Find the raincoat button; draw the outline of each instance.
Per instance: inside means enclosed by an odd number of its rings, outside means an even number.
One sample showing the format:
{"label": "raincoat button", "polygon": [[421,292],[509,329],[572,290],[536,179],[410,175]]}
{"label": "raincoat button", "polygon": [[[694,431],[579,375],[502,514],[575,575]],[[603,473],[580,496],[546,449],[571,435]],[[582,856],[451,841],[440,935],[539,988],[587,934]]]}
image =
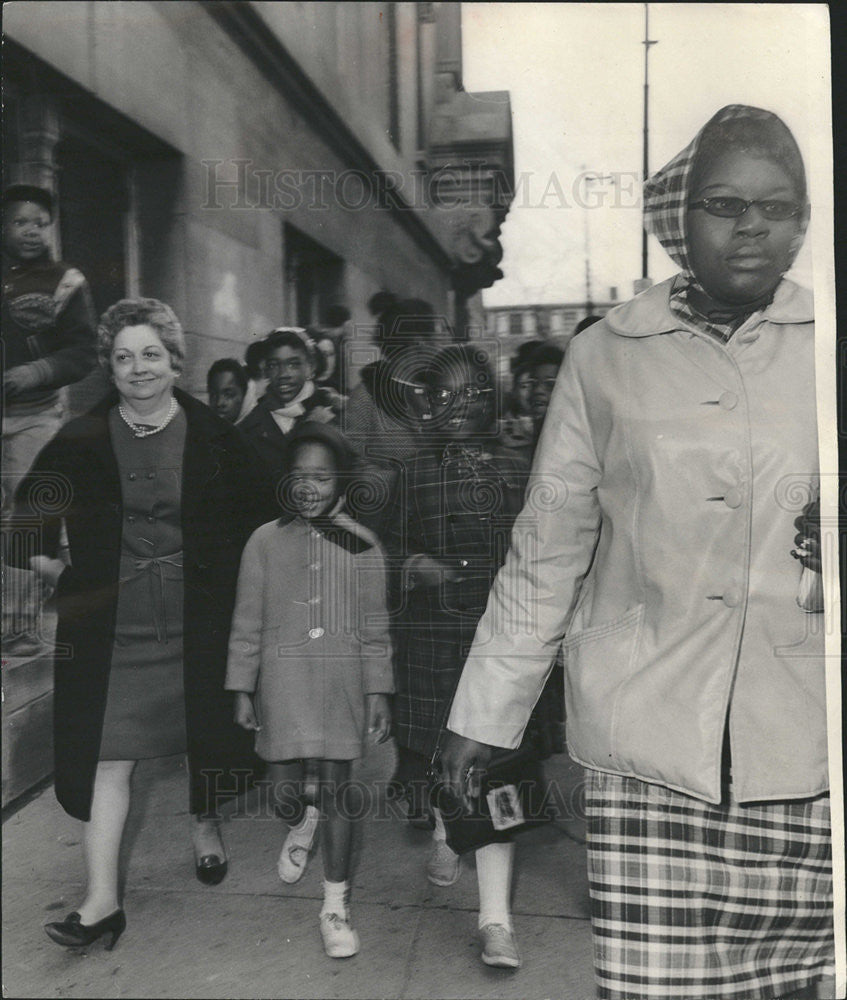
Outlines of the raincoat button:
{"label": "raincoat button", "polygon": [[742,596],[739,590],[735,588],[729,588],[722,596],[723,603],[730,608],[734,608],[740,605],[742,598]]}
{"label": "raincoat button", "polygon": [[324,629],[321,627],[316,627],[309,630],[309,638],[316,639],[322,637],[324,634]]}
{"label": "raincoat button", "polygon": [[135,481],[137,477],[135,473],[129,473],[127,478],[131,481]]}
{"label": "raincoat button", "polygon": [[727,491],[724,497],[724,501],[727,506],[732,509],[735,509],[742,505],[742,495],[738,489],[733,488]]}
{"label": "raincoat button", "polygon": [[732,410],[738,405],[738,397],[735,393],[728,391],[722,394],[719,399],[719,405],[726,410]]}

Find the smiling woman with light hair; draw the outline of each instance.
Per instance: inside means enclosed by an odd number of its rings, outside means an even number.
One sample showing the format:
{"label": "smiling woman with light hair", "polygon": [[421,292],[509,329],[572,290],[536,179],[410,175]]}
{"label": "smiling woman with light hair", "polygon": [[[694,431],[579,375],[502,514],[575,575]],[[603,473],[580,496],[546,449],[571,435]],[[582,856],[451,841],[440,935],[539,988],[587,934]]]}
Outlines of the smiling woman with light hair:
{"label": "smiling woman with light hair", "polygon": [[[116,302],[101,318],[97,353],[114,386],[108,396],[87,414],[66,424],[44,449],[18,492],[18,514],[42,519],[41,551],[30,564],[56,591],[58,615],[57,649],[71,652],[55,661],[54,736],[56,797],[68,814],[82,821],[88,884],[81,906],[63,920],[46,924],[48,936],[63,946],[85,946],[106,935],[112,948],[127,924],[119,898],[118,857],[130,800],[130,779],[137,760],[187,753],[196,876],[205,884],[218,884],[227,872],[227,858],[219,833],[220,807],[256,763],[248,737],[232,723],[230,701],[223,689],[229,628],[241,551],[250,533],[276,511],[269,486],[237,431],[175,385],[186,355],[182,326],[170,307],[152,298]],[[54,557],[61,524],[66,525],[70,566]],[[45,502],[58,479],[65,486],[60,503]]]}

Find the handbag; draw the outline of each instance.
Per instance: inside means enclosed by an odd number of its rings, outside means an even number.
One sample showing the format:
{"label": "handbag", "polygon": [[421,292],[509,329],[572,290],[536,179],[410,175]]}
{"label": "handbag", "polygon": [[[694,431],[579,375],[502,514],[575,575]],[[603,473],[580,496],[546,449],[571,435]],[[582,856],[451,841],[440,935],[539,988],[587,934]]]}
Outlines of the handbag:
{"label": "handbag", "polygon": [[467,811],[461,797],[455,796],[442,780],[440,772],[440,738],[428,769],[431,805],[440,811],[445,827],[447,845],[457,854],[467,853],[492,843],[508,841],[512,835],[542,824],[550,820],[543,783],[543,772],[535,739],[526,735],[519,749],[502,751],[493,755],[480,777],[480,793],[471,812]]}

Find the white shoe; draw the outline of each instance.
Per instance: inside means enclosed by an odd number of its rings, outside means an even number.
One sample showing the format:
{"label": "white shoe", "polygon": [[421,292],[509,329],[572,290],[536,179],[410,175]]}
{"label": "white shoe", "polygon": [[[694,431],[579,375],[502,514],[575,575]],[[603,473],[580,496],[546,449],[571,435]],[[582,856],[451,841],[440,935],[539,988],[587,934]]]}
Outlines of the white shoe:
{"label": "white shoe", "polygon": [[358,935],[350,926],[349,913],[343,915],[333,912],[322,913],[320,919],[320,928],[326,954],[332,958],[344,958],[353,956],[358,952],[360,947]]}
{"label": "white shoe", "polygon": [[457,881],[460,873],[461,857],[448,847],[446,841],[434,839],[427,865],[427,878],[432,884],[444,887],[452,885]]}
{"label": "white shoe", "polygon": [[278,860],[277,868],[280,879],[287,884],[296,884],[304,874],[314,840],[317,824],[317,809],[313,806],[307,806],[307,817],[313,819],[308,810],[315,812],[314,821],[310,825],[310,833],[306,833],[302,830],[297,828],[289,830]]}
{"label": "white shoe", "polygon": [[483,962],[487,965],[495,967],[512,968],[518,968],[522,965],[514,935],[508,928],[501,924],[489,923],[479,930],[483,946],[481,957]]}

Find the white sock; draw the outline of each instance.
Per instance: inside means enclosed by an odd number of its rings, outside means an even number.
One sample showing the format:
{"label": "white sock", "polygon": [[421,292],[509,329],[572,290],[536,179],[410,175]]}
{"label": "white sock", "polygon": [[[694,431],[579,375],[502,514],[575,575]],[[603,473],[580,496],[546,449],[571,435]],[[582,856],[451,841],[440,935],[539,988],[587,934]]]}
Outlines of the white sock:
{"label": "white sock", "polygon": [[480,905],[478,926],[481,928],[490,923],[501,924],[511,931],[512,927],[509,909],[509,902],[514,842],[490,844],[475,851]]}
{"label": "white sock", "polygon": [[433,808],[432,811],[435,823],[433,834],[433,840],[442,841],[446,842],[446,830],[440,810]]}
{"label": "white sock", "polygon": [[346,880],[341,882],[332,882],[324,879],[324,900],[321,912],[321,916],[328,913],[336,913],[345,918],[347,913],[346,901],[350,883]]}
{"label": "white sock", "polygon": [[316,830],[319,819],[319,811],[314,805],[307,806],[303,817],[297,825],[290,828],[290,833],[294,834],[295,839],[297,844],[310,849],[314,840]]}

